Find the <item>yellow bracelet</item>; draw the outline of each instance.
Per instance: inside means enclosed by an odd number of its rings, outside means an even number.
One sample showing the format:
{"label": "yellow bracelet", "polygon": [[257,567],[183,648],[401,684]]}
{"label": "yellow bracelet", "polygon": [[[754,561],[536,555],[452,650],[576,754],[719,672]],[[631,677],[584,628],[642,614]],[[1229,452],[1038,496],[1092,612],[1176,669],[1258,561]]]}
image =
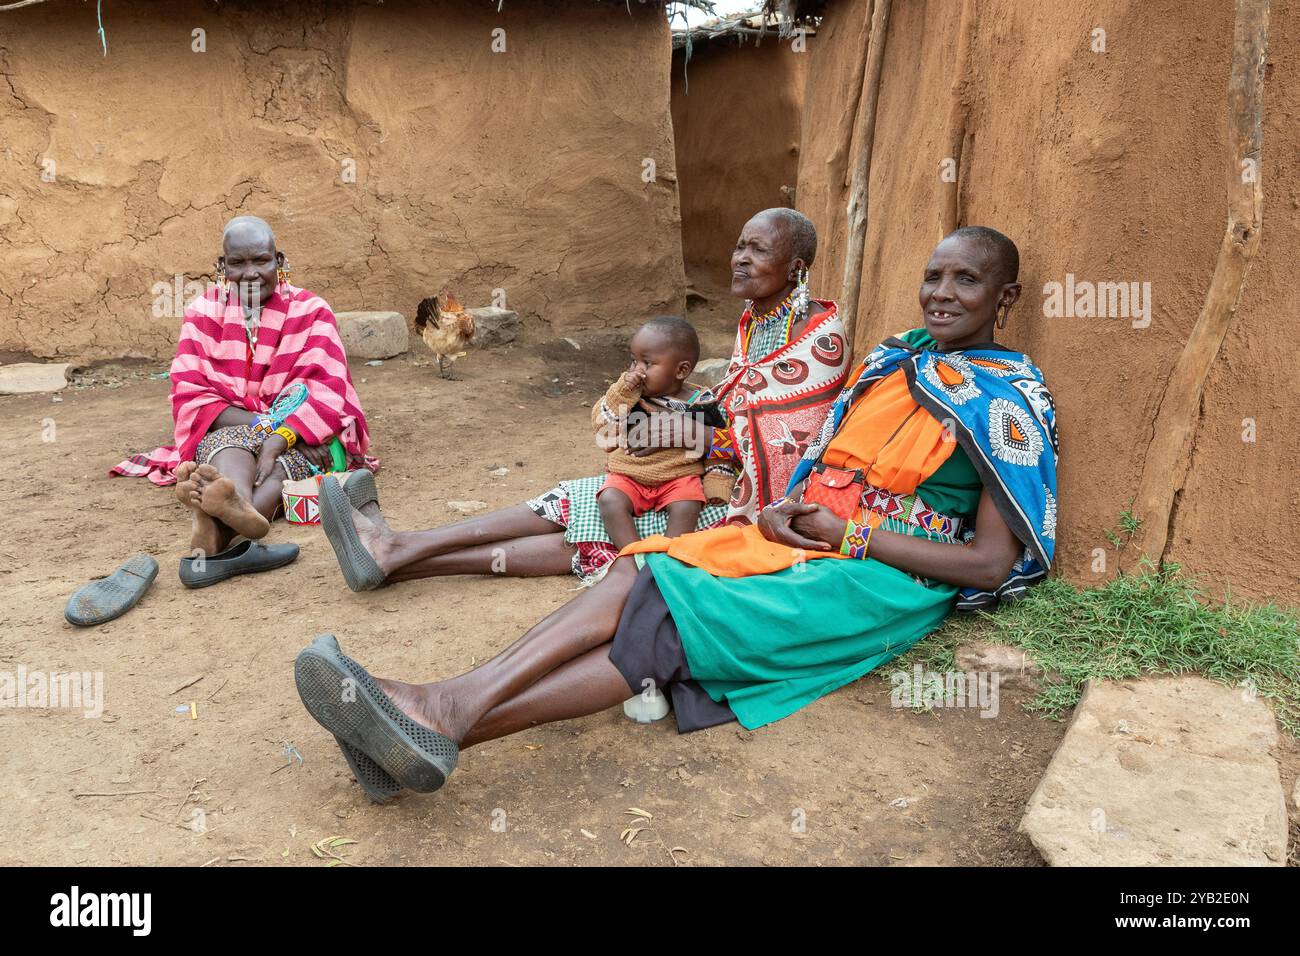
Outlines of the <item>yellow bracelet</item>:
{"label": "yellow bracelet", "polygon": [[297,436],[292,430],[285,426],[281,426],[275,430],[274,434],[279,435],[285,439],[287,446],[287,450],[293,448],[297,440]]}

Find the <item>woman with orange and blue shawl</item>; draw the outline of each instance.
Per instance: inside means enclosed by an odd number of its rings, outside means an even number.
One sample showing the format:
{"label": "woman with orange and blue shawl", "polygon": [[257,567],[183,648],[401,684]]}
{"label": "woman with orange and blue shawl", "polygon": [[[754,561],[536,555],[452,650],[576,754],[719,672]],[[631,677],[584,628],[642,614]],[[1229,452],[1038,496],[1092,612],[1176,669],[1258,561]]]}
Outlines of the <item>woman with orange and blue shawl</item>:
{"label": "woman with orange and blue shawl", "polygon": [[[900,654],[940,624],[955,605],[992,607],[1045,575],[1054,552],[1057,442],[1053,401],[1037,368],[1023,355],[992,342],[1019,294],[1018,253],[1010,240],[990,228],[959,229],[936,247],[924,271],[919,297],[925,325],[877,347],[856,371],[793,475],[787,497],[764,507],[755,526],[732,525],[678,537],[645,539],[628,547],[602,582],[546,618],[498,656],[463,675],[426,685],[374,679],[328,635],[302,651],[295,666],[299,692],[309,712],[397,787],[436,790],[454,768],[460,749],[542,723],[581,716],[613,706],[649,684],[668,691],[682,731],[736,719],[750,729],[779,719]],[[339,702],[339,683],[358,688],[353,700]]]}

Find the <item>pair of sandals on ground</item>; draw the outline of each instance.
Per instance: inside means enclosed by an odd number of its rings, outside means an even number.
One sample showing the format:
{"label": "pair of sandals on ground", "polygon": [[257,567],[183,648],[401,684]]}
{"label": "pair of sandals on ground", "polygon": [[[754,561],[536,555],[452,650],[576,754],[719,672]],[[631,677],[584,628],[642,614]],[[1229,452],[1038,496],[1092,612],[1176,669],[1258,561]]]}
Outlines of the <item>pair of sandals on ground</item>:
{"label": "pair of sandals on ground", "polygon": [[[81,586],[71,596],[65,606],[65,619],[75,627],[88,627],[105,624],[125,614],[139,603],[152,586],[159,571],[157,559],[142,553],[131,557],[110,574]],[[265,572],[283,567],[295,561],[300,553],[299,545],[292,543],[266,545],[252,539],[243,539],[215,555],[193,555],[180,559],[179,578],[184,587],[192,589],[207,587],[244,574]],[[359,510],[378,499],[373,473],[362,468],[350,474],[344,496]]]}

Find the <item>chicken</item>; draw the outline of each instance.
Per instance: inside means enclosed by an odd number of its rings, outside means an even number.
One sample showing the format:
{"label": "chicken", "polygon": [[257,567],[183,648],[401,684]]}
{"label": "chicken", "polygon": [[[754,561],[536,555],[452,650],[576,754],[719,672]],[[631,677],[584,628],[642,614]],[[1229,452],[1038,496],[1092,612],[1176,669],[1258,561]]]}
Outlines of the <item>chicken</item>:
{"label": "chicken", "polygon": [[437,357],[440,377],[450,378],[449,370],[452,362],[465,354],[464,349],[469,343],[475,333],[475,323],[473,315],[463,309],[453,295],[445,294],[446,306],[440,306],[437,296],[424,299],[418,305],[414,325],[424,341]]}

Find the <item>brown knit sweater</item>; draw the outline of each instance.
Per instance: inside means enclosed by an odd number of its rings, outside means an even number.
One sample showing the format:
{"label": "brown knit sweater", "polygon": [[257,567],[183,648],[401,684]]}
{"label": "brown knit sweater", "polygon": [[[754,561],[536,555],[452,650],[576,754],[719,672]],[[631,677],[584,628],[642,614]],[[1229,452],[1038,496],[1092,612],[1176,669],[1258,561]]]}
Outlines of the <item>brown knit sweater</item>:
{"label": "brown knit sweater", "polygon": [[[628,388],[620,375],[610,387],[604,397],[593,406],[592,420],[598,446],[608,452],[607,469],[609,473],[624,475],[645,486],[656,486],[681,477],[704,474],[703,458],[709,449],[670,448],[658,450],[642,457],[631,454],[623,444],[628,430],[626,419],[641,399],[641,390]],[[725,500],[731,495],[732,482],[727,475],[711,474],[703,477],[706,498]]]}

